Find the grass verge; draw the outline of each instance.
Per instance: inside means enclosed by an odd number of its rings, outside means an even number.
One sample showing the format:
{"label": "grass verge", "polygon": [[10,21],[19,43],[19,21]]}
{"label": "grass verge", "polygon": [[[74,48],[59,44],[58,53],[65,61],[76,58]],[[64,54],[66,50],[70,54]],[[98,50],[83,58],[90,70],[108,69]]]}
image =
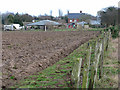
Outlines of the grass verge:
{"label": "grass verge", "polygon": [[111,42],[110,41],[108,50],[105,54],[105,56],[103,64],[103,75],[102,79],[98,80],[96,84],[96,88],[118,88],[118,72],[120,72],[118,68],[119,68],[118,57],[117,59],[118,56],[114,54],[119,52],[117,52],[117,50],[118,48],[115,47],[118,42],[114,43],[115,42]]}

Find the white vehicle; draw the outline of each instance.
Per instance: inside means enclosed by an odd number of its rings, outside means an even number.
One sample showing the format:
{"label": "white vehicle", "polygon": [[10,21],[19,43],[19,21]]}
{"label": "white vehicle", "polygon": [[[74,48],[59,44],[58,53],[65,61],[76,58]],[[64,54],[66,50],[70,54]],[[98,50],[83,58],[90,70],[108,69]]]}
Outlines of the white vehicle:
{"label": "white vehicle", "polygon": [[21,30],[23,27],[18,24],[13,24],[9,25],[4,25],[4,30]]}

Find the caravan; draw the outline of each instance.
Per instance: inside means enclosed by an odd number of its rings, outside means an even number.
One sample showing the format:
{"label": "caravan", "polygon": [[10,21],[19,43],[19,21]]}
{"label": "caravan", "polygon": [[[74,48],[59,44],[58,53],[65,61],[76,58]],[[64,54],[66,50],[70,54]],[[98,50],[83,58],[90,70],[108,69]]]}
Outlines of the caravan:
{"label": "caravan", "polygon": [[11,31],[16,30],[20,30],[24,28],[25,27],[23,27],[18,24],[12,24],[10,25],[4,25],[4,30],[13,30]]}

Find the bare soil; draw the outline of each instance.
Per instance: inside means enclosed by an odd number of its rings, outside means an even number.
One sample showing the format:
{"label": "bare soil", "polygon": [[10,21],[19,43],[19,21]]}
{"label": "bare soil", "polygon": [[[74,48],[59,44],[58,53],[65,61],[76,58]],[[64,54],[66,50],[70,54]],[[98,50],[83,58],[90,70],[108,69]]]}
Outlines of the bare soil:
{"label": "bare soil", "polygon": [[24,32],[17,31],[13,32],[3,32],[2,37],[3,38],[2,43],[2,60],[3,64],[2,71],[2,87],[7,87],[7,88],[14,85],[20,80],[25,78],[29,75],[31,75],[41,71],[42,70],[54,64],[60,60],[61,59],[67,56],[76,49],[82,44],[93,38],[94,38],[99,35],[100,32],[98,31],[75,31],[67,32],[69,31],[53,32]]}

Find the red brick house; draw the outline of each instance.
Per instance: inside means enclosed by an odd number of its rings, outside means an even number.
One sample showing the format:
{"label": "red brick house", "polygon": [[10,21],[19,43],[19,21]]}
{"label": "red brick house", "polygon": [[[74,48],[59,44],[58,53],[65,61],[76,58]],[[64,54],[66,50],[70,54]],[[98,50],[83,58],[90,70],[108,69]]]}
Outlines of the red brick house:
{"label": "red brick house", "polygon": [[69,13],[69,10],[68,12],[68,28],[73,28],[73,27],[77,22],[81,22],[80,18],[83,14],[84,15],[86,14],[81,12],[83,11],[80,11],[80,13]]}

